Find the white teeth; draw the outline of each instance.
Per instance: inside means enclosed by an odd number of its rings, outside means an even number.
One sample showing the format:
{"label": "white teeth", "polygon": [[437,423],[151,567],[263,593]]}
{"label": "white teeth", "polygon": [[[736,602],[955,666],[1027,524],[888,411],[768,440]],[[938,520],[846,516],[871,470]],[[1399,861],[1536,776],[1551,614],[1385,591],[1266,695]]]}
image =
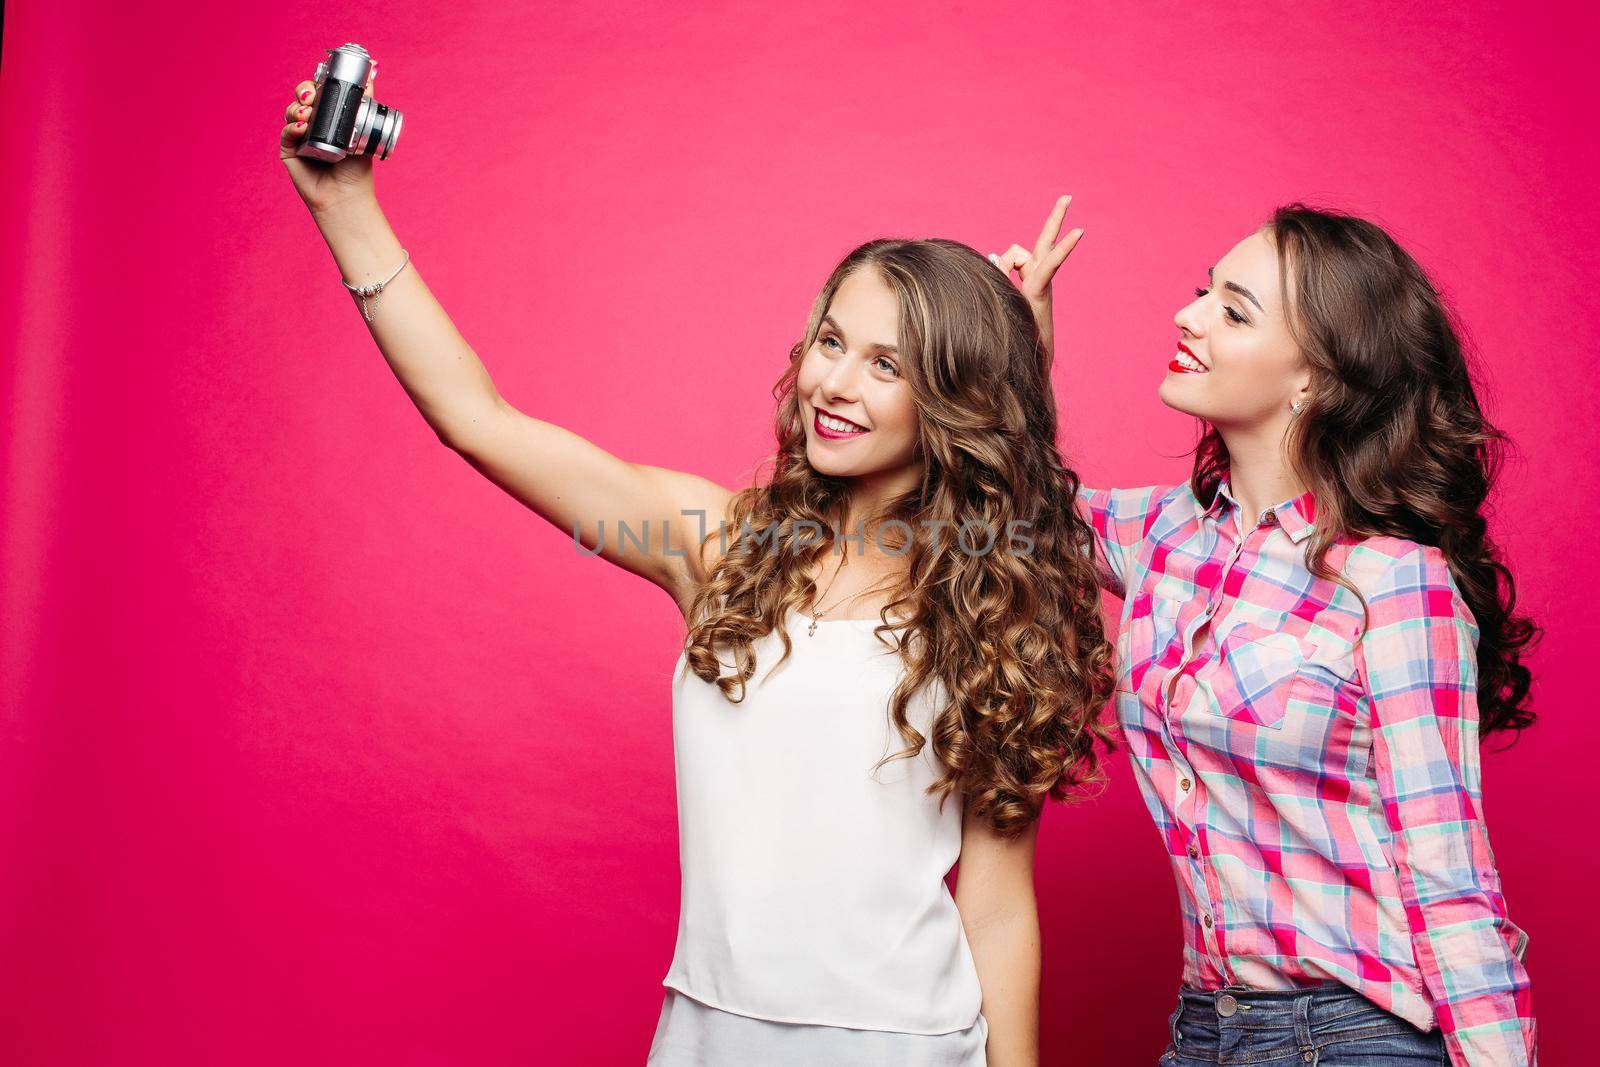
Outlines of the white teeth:
{"label": "white teeth", "polygon": [[849,423],[844,422],[824,413],[818,412],[819,420],[824,427],[837,432],[858,432],[861,428]]}
{"label": "white teeth", "polygon": [[1180,364],[1189,369],[1199,371],[1204,371],[1206,367],[1197,360],[1180,349],[1176,354],[1176,359]]}

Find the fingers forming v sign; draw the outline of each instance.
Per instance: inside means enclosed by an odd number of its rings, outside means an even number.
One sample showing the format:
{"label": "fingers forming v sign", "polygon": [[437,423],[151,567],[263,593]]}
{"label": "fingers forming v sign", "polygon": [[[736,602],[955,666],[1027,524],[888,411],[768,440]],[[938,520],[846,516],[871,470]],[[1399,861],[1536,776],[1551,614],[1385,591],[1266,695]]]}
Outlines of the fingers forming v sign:
{"label": "fingers forming v sign", "polygon": [[1071,195],[1062,195],[1056,202],[1031,251],[1015,243],[1002,254],[990,254],[989,259],[1010,278],[1012,271],[1017,271],[1021,279],[1019,289],[1028,301],[1038,328],[1043,367],[1047,372],[1054,358],[1053,306],[1051,284],[1055,273],[1070,254],[1085,232],[1081,227],[1072,229],[1063,239],[1057,242],[1066,211],[1072,200]]}
{"label": "fingers forming v sign", "polygon": [[1049,300],[1053,276],[1084,234],[1083,228],[1074,228],[1057,244],[1066,211],[1072,200],[1071,195],[1064,195],[1057,200],[1031,251],[1013,243],[1003,254],[990,254],[989,259],[1009,276],[1012,271],[1018,271],[1021,281],[1019,288],[1031,303],[1038,304]]}

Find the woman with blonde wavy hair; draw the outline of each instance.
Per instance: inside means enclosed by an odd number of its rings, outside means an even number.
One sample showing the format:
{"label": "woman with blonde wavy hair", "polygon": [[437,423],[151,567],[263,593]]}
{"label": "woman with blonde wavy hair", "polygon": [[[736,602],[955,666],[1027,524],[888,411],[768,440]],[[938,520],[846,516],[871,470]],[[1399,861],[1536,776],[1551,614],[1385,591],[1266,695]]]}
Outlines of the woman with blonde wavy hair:
{"label": "woman with blonde wavy hair", "polygon": [[[1190,479],[1174,485],[1079,490],[1079,508],[1095,530],[1104,586],[1123,599],[1115,702],[1135,774],[1172,865],[1184,928],[1182,984],[1171,1019],[1163,1065],[1290,1062],[1336,1067],[1441,1064],[1506,1067],[1534,1063],[1536,1039],[1523,931],[1509,918],[1484,819],[1479,740],[1492,733],[1513,737],[1533,721],[1526,656],[1539,629],[1515,608],[1515,582],[1487,528],[1487,503],[1506,438],[1483,413],[1458,325],[1425,270],[1379,225],[1344,213],[1290,203],[1227,252],[1173,319],[1178,335],[1158,393],[1164,404],[1198,419],[1201,433]],[[1052,245],[1067,206],[1061,198],[1032,251],[1013,245],[996,265],[1021,272],[1021,289],[1050,337],[1050,280],[1067,253]]]}
{"label": "woman with blonde wavy hair", "polygon": [[[287,110],[279,154],[363,310],[375,343],[431,428],[478,471],[595,554],[665,589],[683,613],[687,629],[672,688],[683,892],[676,945],[649,1060],[657,1064],[1036,1064],[1040,948],[1031,869],[1041,807],[1097,773],[1098,714],[1110,696],[1111,649],[1102,631],[1091,527],[1071,507],[1078,481],[1056,452],[1056,412],[1028,302],[972,249],[948,240],[875,240],[854,250],[829,274],[775,391],[777,451],[769,480],[736,492],[691,474],[625,461],[508,403],[421,280],[376,203],[369,156],[324,165],[294,154],[316,87],[305,81]],[[953,897],[944,879],[960,859]]]}

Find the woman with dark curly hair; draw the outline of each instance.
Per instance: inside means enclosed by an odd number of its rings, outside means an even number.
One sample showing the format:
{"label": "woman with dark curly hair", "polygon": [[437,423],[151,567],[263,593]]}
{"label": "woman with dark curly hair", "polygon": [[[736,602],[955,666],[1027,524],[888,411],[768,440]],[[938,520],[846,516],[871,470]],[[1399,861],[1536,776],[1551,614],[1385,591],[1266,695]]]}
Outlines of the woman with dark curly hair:
{"label": "woman with dark curly hair", "polygon": [[[424,284],[378,208],[366,155],[325,166],[295,155],[316,87],[305,82],[287,110],[280,155],[354,295],[381,353],[438,438],[500,487],[602,558],[649,580],[671,594],[688,627],[672,690],[683,886],[677,942],[650,1058],[656,1064],[1036,1064],[1040,948],[1031,868],[1041,806],[1097,772],[1098,715],[1111,694],[1112,649],[1103,632],[1091,529],[1071,505],[1079,483],[1056,452],[1056,411],[1031,310],[1021,295],[972,249],[948,240],[878,240],[853,250],[827,278],[777,388],[777,454],[770,480],[735,493],[698,476],[627,461],[510,405]],[[959,858],[961,871],[953,897],[943,881]]]}
{"label": "woman with dark curly hair", "polygon": [[[1168,851],[1178,887],[1185,936],[1183,982],[1163,1063],[1473,1064],[1530,1064],[1536,1047],[1522,932],[1508,917],[1484,822],[1479,770],[1479,738],[1529,726],[1529,671],[1522,661],[1538,630],[1515,610],[1514,583],[1486,529],[1485,510],[1503,439],[1479,407],[1460,340],[1442,299],[1419,265],[1376,224],[1295,204],[1283,208],[1221,259],[1175,320],[1180,336],[1159,397],[1203,423],[1192,477],[1182,485],[1079,491],[1080,508],[1095,529],[1104,586],[1123,599],[1115,700],[1136,778]],[[1061,199],[1032,251],[1014,245],[996,265],[1014,270],[1049,339],[1051,278],[1071,247],[1054,245],[1068,201]]]}

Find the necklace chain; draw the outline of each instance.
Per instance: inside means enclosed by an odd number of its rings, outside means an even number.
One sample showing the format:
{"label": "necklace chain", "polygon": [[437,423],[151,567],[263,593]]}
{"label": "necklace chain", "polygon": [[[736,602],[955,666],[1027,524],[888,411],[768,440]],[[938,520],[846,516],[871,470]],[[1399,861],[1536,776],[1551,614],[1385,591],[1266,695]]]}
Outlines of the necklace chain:
{"label": "necklace chain", "polygon": [[[818,623],[824,615],[836,609],[842,605],[867,594],[884,588],[885,582],[852,595],[822,610],[814,610],[807,631],[807,637],[814,637]],[[844,566],[848,561],[848,546],[843,551],[841,562],[827,587],[821,595],[815,598],[818,604],[830,592]]]}

